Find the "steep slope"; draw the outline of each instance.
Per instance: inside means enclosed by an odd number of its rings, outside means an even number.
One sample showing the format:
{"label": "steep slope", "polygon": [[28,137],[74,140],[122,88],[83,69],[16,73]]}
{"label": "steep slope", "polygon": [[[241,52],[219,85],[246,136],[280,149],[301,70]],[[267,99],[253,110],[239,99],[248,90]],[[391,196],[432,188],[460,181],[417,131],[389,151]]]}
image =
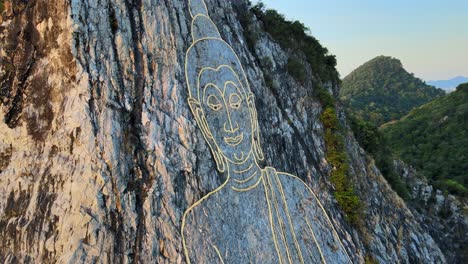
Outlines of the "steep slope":
{"label": "steep slope", "polygon": [[462,84],[452,93],[414,109],[400,120],[385,125],[382,130],[387,137],[392,148],[402,159],[415,167],[418,172],[425,176],[440,188],[448,190],[452,193],[464,196],[468,195],[468,124],[467,120],[468,114],[468,84]]}
{"label": "steep slope", "polygon": [[425,177],[421,177],[412,167],[399,160],[395,160],[394,165],[403,180],[411,189],[409,201],[409,205],[414,216],[428,229],[430,234],[436,241],[446,257],[447,263],[465,263],[468,256],[468,216],[466,213],[467,203],[467,199],[459,196],[455,196],[436,188],[428,183],[428,181]]}
{"label": "steep slope", "polygon": [[[216,166],[187,103],[187,85],[184,72],[185,53],[192,42],[189,1],[123,1],[36,0],[32,1],[8,1],[0,30],[0,219],[0,262],[69,263],[185,263],[181,232],[183,213],[199,199],[222,184],[225,175],[216,173]],[[246,1],[206,0],[208,11],[224,40],[231,45],[241,61],[255,96],[266,164],[299,176],[318,195],[337,230],[348,253],[355,263],[361,263],[366,255],[384,263],[442,263],[445,259],[438,246],[398,196],[393,192],[347,128],[343,112],[338,106],[337,113],[343,127],[342,134],[349,163],[351,179],[363,204],[361,226],[350,226],[333,195],[335,187],[329,176],[333,169],[327,156],[326,131],[320,117],[324,105],[315,95],[320,86],[336,93],[338,87],[311,66],[303,53],[293,53],[304,68],[305,78],[299,82],[286,68],[293,51],[283,47],[263,29],[263,25],[247,8]],[[247,41],[252,29],[255,33],[255,42]],[[247,15],[249,23],[239,23]],[[327,70],[333,62],[320,67]]]}
{"label": "steep slope", "polygon": [[404,69],[402,63],[397,59],[391,57],[379,56],[360,66],[343,79],[342,86],[340,92],[340,97],[347,109],[356,116],[366,121],[370,121],[378,126],[389,121],[398,119],[409,112],[413,108],[423,104],[439,96],[444,95],[443,90],[427,85],[421,80],[415,77]]}

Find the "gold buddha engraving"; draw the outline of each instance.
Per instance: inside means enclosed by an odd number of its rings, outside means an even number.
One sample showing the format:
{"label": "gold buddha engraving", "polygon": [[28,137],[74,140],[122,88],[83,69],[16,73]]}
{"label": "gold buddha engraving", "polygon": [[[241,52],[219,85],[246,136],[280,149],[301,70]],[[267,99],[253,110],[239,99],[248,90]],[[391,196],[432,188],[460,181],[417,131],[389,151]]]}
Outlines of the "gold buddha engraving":
{"label": "gold buddha engraving", "polygon": [[231,46],[222,39],[217,28],[208,15],[207,8],[203,0],[190,0],[189,8],[192,19],[192,44],[186,52],[185,70],[189,96],[188,103],[202,134],[210,149],[217,166],[218,173],[227,173],[227,178],[224,183],[188,208],[183,217],[181,230],[184,250],[187,263],[276,263],[350,263],[351,261],[322,205],[312,191],[299,177],[283,172],[278,172],[272,167],[261,168],[259,164],[264,158],[259,138],[259,127],[255,105],[255,95],[251,92],[246,75],[239,59]]}

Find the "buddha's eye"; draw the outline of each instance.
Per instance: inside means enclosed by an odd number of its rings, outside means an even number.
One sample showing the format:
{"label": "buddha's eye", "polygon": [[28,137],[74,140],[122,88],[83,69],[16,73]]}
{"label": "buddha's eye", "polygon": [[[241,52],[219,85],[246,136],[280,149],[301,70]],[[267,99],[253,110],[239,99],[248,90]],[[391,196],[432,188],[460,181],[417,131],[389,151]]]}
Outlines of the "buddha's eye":
{"label": "buddha's eye", "polygon": [[238,109],[240,107],[242,100],[240,96],[236,93],[234,93],[230,95],[229,99],[229,103],[232,108]]}
{"label": "buddha's eye", "polygon": [[210,95],[207,100],[207,103],[210,108],[215,111],[219,111],[222,107],[220,101],[216,95]]}

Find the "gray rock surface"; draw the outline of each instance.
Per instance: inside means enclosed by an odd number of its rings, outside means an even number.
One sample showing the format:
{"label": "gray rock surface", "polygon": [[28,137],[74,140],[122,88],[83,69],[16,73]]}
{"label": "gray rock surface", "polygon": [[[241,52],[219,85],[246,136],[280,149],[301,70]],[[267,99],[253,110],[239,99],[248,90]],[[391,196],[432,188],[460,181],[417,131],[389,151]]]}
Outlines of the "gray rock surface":
{"label": "gray rock surface", "polygon": [[468,258],[468,216],[466,213],[468,206],[466,199],[448,194],[446,194],[430,185],[425,178],[418,176],[415,170],[400,160],[395,160],[394,163],[396,169],[410,188],[410,193],[411,199],[408,204],[415,217],[421,222],[423,227],[427,230],[437,243],[446,257],[448,263],[465,263]]}
{"label": "gray rock surface", "polygon": [[[191,42],[190,26],[191,20],[186,1],[156,0],[37,0],[33,1],[7,0],[9,4],[0,21],[0,199],[0,263],[53,263],[185,263],[181,235],[182,216],[187,208],[209,192],[217,188],[225,179],[216,172],[216,165],[188,107],[184,67],[185,53]],[[321,104],[311,96],[314,89],[311,80],[300,85],[284,70],[289,54],[263,32],[253,50],[248,48],[239,16],[245,1],[206,0],[208,11],[224,40],[232,46],[244,67],[252,91],[255,95],[266,165],[297,175],[316,193],[326,210],[349,255],[355,263],[363,262],[365,255],[373,256],[381,263],[444,263],[444,257],[437,245],[404,203],[391,189],[351,135],[347,134],[347,146],[357,191],[367,204],[363,227],[359,230],[347,224],[332,194],[333,187],[327,176],[330,169],[325,157],[323,127],[319,119]],[[275,89],[266,88],[263,67],[257,58],[271,59]],[[307,66],[309,77],[315,72]],[[327,87],[337,89],[330,84],[322,83]]]}

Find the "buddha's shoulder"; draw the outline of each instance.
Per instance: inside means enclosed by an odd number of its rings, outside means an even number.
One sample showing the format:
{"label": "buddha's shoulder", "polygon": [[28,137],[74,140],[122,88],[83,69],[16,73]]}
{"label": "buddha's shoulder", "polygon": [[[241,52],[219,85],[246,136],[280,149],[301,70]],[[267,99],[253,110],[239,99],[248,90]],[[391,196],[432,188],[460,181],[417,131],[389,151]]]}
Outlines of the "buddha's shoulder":
{"label": "buddha's shoulder", "polygon": [[268,170],[275,172],[276,173],[270,173],[270,175],[276,175],[278,179],[284,194],[286,197],[291,196],[296,197],[294,198],[300,197],[305,198],[309,200],[311,199],[316,200],[316,196],[312,190],[302,179],[295,175],[285,172],[277,171],[273,168],[266,168],[268,172]]}
{"label": "buddha's shoulder", "polygon": [[295,175],[289,173],[278,171],[274,168],[270,167],[266,167],[265,170],[271,173],[267,173],[267,175],[274,175],[278,178],[282,185],[286,187],[290,186],[295,188],[306,189],[310,189],[303,180],[298,177]]}
{"label": "buddha's shoulder", "polygon": [[223,197],[223,193],[224,193],[222,189],[218,189],[207,194],[198,200],[189,207],[185,212],[183,217],[183,221],[184,225],[192,225],[195,221],[203,223],[204,222],[212,222],[209,221],[212,216],[211,212],[213,209],[222,207],[221,203],[225,202],[225,197]]}

